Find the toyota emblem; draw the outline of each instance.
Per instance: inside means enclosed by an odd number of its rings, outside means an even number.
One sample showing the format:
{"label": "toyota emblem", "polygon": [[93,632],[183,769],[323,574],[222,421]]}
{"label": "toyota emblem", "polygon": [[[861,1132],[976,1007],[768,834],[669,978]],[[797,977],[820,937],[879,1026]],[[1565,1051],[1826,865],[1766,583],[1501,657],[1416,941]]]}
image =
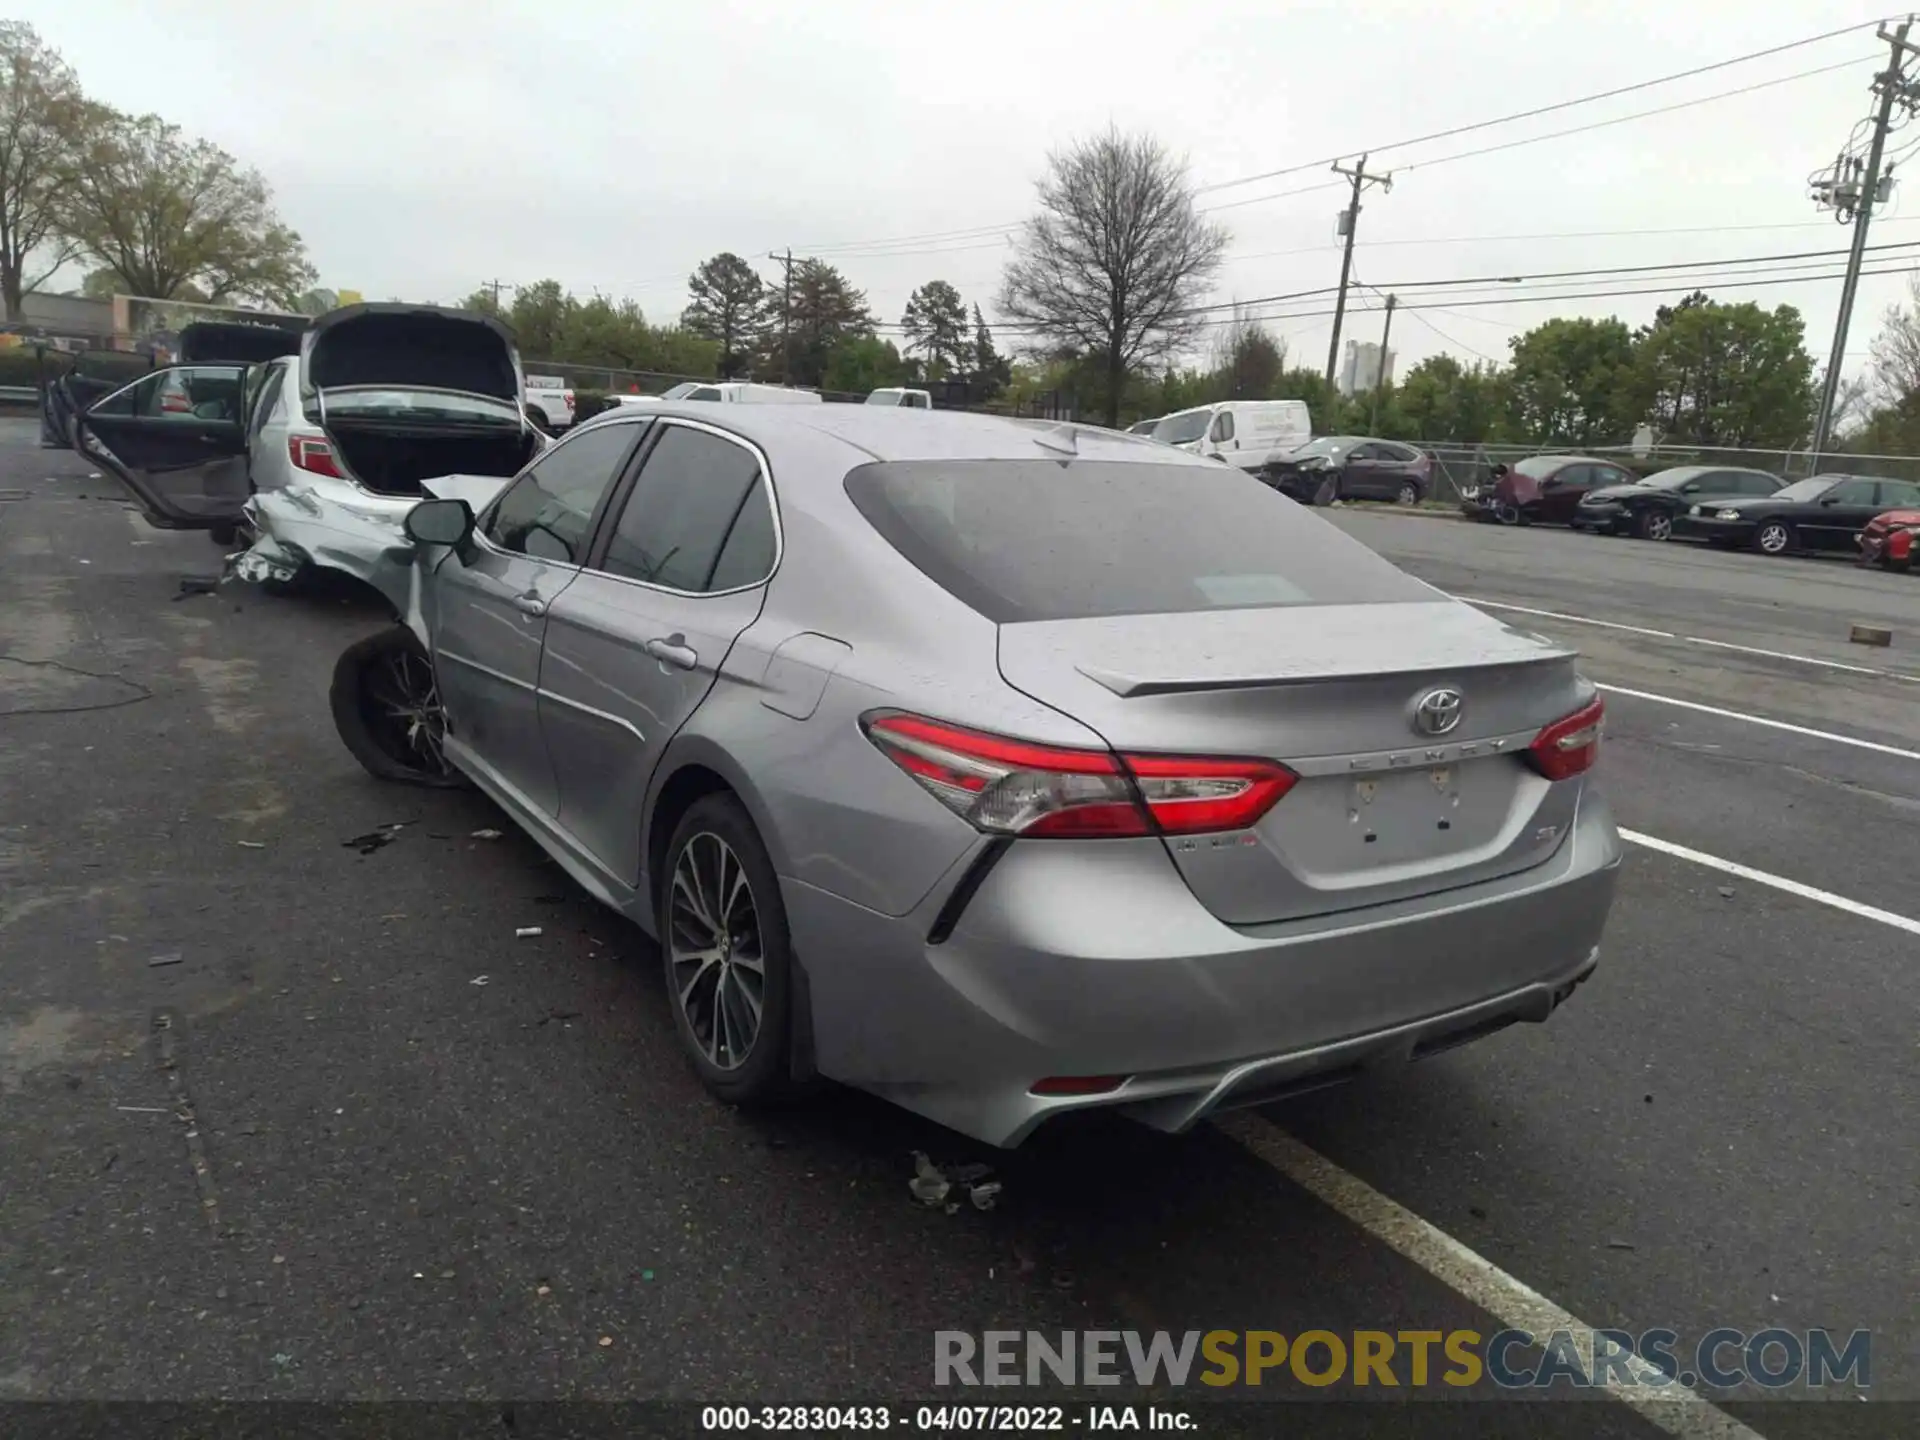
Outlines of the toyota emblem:
{"label": "toyota emblem", "polygon": [[1423,694],[1415,704],[1413,718],[1414,728],[1419,733],[1436,736],[1451,733],[1459,724],[1462,717],[1464,700],[1460,690],[1442,687]]}

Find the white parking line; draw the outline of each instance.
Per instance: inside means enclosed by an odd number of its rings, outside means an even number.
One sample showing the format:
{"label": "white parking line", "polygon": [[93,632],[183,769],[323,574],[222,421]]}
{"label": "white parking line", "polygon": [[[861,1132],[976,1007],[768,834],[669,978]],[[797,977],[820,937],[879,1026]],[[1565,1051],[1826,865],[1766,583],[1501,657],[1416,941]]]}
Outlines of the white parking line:
{"label": "white parking line", "polygon": [[[1583,1355],[1592,1355],[1594,1328],[1268,1121],[1247,1111],[1217,1117],[1214,1125],[1256,1156],[1377,1240],[1390,1247],[1508,1327],[1530,1332],[1543,1340],[1557,1330],[1569,1331]],[[1761,1440],[1760,1436],[1694,1391],[1671,1381],[1658,1368],[1634,1355],[1621,1357],[1637,1384],[1617,1385],[1609,1373],[1597,1392],[1620,1402],[1668,1434],[1686,1440]]]}
{"label": "white parking line", "polygon": [[1676,639],[1683,638],[1673,632],[1641,627],[1549,610],[1534,608],[1455,594],[1454,598],[1479,607],[1503,610],[1558,619],[1564,621],[1659,638]]}
{"label": "white parking line", "polygon": [[1562,612],[1461,595],[1453,597],[1481,608],[1510,611],[1585,625],[1787,661],[1827,669],[1920,684],[1920,675],[1860,665],[1655,629],[1630,625]]}
{"label": "white parking line", "polygon": [[1869,905],[1780,876],[1753,868],[1632,830],[1621,829],[1619,833],[1628,842],[1759,884],[1915,935],[1920,935],[1920,921]]}
{"label": "white parking line", "polygon": [[1727,709],[1689,700],[1602,683],[1595,681],[1595,688],[1600,691],[1701,712],[1720,717],[1886,754],[1905,759],[1920,760],[1920,751],[1908,749],[1772,719],[1746,712]]}

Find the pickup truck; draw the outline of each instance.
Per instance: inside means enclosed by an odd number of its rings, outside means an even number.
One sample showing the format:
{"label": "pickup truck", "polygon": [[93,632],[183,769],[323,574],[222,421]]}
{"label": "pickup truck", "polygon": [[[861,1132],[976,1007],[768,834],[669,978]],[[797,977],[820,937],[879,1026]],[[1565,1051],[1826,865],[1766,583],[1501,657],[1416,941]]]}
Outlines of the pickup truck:
{"label": "pickup truck", "polygon": [[531,375],[525,376],[527,406],[537,420],[551,430],[565,429],[575,421],[575,394],[562,377]]}

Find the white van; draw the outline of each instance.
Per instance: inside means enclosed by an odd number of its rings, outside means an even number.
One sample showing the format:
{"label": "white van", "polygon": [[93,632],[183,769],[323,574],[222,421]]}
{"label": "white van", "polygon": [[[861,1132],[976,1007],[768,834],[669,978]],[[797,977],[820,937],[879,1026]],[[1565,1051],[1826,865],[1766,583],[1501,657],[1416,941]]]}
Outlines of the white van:
{"label": "white van", "polygon": [[1153,440],[1200,455],[1214,456],[1249,472],[1260,470],[1276,452],[1289,450],[1312,438],[1312,422],[1305,402],[1298,400],[1237,400],[1219,402],[1170,414],[1159,421],[1152,432]]}
{"label": "white van", "polygon": [[622,405],[651,405],[669,401],[690,400],[729,403],[788,404],[823,404],[822,396],[817,391],[752,382],[683,382],[671,387],[658,396],[627,393],[608,395],[607,400]]}
{"label": "white van", "polygon": [[863,402],[867,405],[886,406],[928,410],[933,409],[930,392],[924,389],[897,387],[883,387],[872,391]]}

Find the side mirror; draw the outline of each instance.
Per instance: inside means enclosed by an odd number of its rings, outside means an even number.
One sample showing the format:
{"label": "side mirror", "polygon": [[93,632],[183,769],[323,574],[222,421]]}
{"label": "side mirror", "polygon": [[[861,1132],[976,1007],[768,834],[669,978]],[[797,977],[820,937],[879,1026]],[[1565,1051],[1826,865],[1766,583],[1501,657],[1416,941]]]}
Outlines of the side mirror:
{"label": "side mirror", "polygon": [[473,512],[465,501],[454,499],[427,499],[417,504],[406,514],[403,527],[408,538],[415,543],[460,547],[471,537],[475,522]]}
{"label": "side mirror", "polygon": [[1831,495],[1822,497],[1820,501],[1821,507],[1831,507],[1840,503],[1840,497]]}
{"label": "side mirror", "polygon": [[1505,477],[1509,472],[1509,467],[1503,463],[1496,463],[1490,467],[1489,474],[1491,480],[1498,480]]}

